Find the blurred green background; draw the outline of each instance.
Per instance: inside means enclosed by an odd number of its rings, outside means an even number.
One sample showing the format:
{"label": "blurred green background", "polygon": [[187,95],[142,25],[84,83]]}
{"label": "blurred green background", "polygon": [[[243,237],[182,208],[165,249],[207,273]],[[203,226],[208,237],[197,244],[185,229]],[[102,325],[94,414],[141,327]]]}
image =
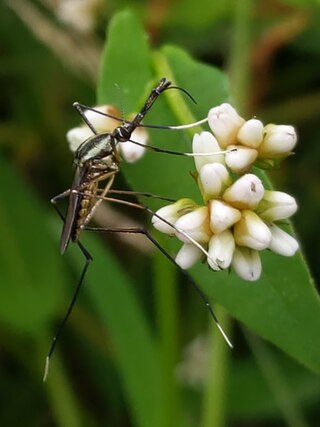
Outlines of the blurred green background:
{"label": "blurred green background", "polygon": [[[205,309],[188,286],[175,286],[176,273],[160,255],[146,256],[151,249],[144,240],[90,236],[84,239],[94,258],[83,292],[54,354],[48,383],[41,383],[44,360],[56,327],[64,313],[77,281],[83,260],[75,247],[61,258],[58,248],[61,223],[50,203],[50,198],[68,188],[72,178],[72,157],[65,139],[66,131],[80,122],[72,107],[74,100],[94,106],[99,63],[108,23],[119,10],[129,7],[142,22],[153,48],[169,43],[180,46],[197,59],[224,69],[230,77],[231,95],[246,118],[255,115],[265,121],[294,124],[300,136],[296,154],[270,175],[279,190],[285,191],[297,197],[300,208],[293,221],[313,276],[317,283],[320,273],[319,255],[320,167],[320,3],[316,0],[226,1],[192,0],[161,1],[45,0],[6,0],[0,4],[0,61],[1,97],[0,150],[1,191],[0,214],[0,332],[1,336],[0,365],[0,425],[5,426],[184,426],[317,426],[320,414],[320,377],[272,346],[251,335],[237,323],[231,326],[235,350],[230,353],[224,344],[213,346]],[[114,224],[130,221],[148,222],[146,217],[122,209],[103,212],[105,221]],[[126,179],[119,177],[117,188],[126,187]],[[121,90],[116,101],[121,104]],[[155,111],[153,123],[158,119]]]}

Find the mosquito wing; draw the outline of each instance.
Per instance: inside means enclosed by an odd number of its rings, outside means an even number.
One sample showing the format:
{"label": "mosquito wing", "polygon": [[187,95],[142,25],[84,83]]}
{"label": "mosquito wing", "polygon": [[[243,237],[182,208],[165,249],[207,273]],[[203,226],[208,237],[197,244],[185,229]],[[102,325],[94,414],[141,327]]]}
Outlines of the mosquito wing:
{"label": "mosquito wing", "polygon": [[78,189],[84,181],[87,174],[86,168],[77,167],[72,185],[70,189],[69,201],[68,205],[67,212],[62,231],[60,241],[60,251],[63,255],[68,246],[70,239],[72,239],[75,233],[77,225],[78,213],[81,202],[82,196],[80,194],[73,192],[74,189]]}

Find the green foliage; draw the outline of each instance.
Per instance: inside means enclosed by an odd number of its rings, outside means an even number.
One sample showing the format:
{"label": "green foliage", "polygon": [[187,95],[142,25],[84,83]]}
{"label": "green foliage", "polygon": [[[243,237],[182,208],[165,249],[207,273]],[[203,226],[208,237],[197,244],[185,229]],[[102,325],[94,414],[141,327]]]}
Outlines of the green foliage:
{"label": "green foliage", "polygon": [[[193,277],[214,303],[221,322],[236,319],[232,340],[236,348],[230,352],[196,293],[161,254],[144,256],[137,248],[132,250],[124,242],[93,235],[83,237],[83,242],[94,258],[76,307],[54,353],[47,384],[41,385],[42,366],[56,327],[63,316],[85,261],[74,244],[63,258],[58,251],[61,222],[50,205],[49,198],[69,187],[72,177],[71,156],[64,141],[64,132],[79,121],[71,107],[73,100],[93,105],[94,91],[88,71],[92,63],[89,37],[73,33],[65,26],[55,27],[57,19],[49,14],[40,24],[38,14],[28,23],[28,15],[39,2],[16,0],[0,6],[0,32],[4,45],[0,78],[3,88],[0,131],[1,202],[0,207],[0,322],[1,340],[0,371],[3,405],[0,417],[1,425],[113,426],[158,427],[241,425],[277,425],[306,426],[318,419],[320,355],[320,311],[319,298],[302,255],[287,259],[267,252],[263,259],[264,274],[258,283],[247,283],[226,272],[215,273],[202,264],[192,270]],[[175,125],[203,118],[210,107],[233,98],[226,74],[207,62],[230,62],[230,31],[235,23],[233,2],[188,1],[165,4],[167,16],[147,2],[129,2],[136,13],[126,10],[114,15],[108,24],[97,87],[97,102],[115,105],[126,114],[138,111],[151,88],[164,76],[189,92],[197,100],[196,105],[182,92],[171,90],[161,96],[145,119],[146,123]],[[258,38],[289,13],[307,13],[304,25],[283,56],[275,57],[272,85],[259,76],[259,85],[269,94],[263,103],[253,90],[248,96],[256,106],[254,113],[275,122],[294,122],[302,130],[296,158],[287,159],[281,172],[272,173],[279,187],[299,197],[301,208],[295,220],[314,272],[319,273],[317,226],[319,214],[318,180],[319,136],[318,125],[319,95],[317,91],[319,40],[317,1],[286,0],[285,15],[272,4],[267,12],[260,1],[251,17],[251,36]],[[170,197],[191,197],[200,202],[200,196],[189,172],[195,168],[192,159],[149,152],[136,164],[121,164],[123,177],[117,185]],[[191,151],[192,135],[197,130],[187,131],[150,130],[151,145],[178,151]],[[200,358],[182,355],[186,344],[205,331],[210,334],[210,346],[196,353],[207,356],[209,366]],[[188,372],[177,381],[176,368],[185,357],[190,359]],[[177,249],[177,244],[160,237],[162,245],[173,255]],[[188,384],[188,377],[202,370],[203,374],[195,386]],[[36,29],[50,29],[51,38],[41,38]],[[24,11],[23,3],[30,6],[22,24],[17,16]],[[159,208],[163,202],[142,200],[152,208]],[[70,40],[76,40],[80,47],[74,54],[69,45]],[[143,16],[150,31],[150,41],[141,23]],[[154,50],[150,46],[161,40],[166,44]],[[129,208],[125,213],[135,218],[140,214]],[[250,338],[249,330],[267,341]],[[81,53],[88,62],[78,62]],[[67,58],[62,46],[69,47]],[[241,323],[246,333],[239,331]]]}
{"label": "green foliage", "polygon": [[[229,313],[246,323],[253,331],[268,339],[313,370],[320,372],[320,344],[318,332],[320,325],[320,302],[301,256],[286,259],[270,253],[263,258],[264,272],[263,277],[257,284],[245,283],[231,274],[208,271],[204,266],[195,269],[195,276],[199,284],[209,296],[226,307]],[[176,84],[187,89],[192,93],[196,93],[198,105],[190,107],[194,110],[189,113],[189,120],[196,115],[196,119],[203,117],[210,107],[227,100],[227,78],[214,68],[197,63],[182,51],[174,47],[167,47],[150,58],[150,65],[154,63],[155,73],[158,79],[163,73]],[[125,167],[126,176],[133,188],[175,198],[182,197],[196,198],[196,188],[188,174],[193,166],[184,159],[150,153],[133,167],[129,166]],[[132,45],[126,40],[121,42],[123,35],[122,27],[131,28],[131,32],[139,35],[140,29],[135,27],[136,23],[130,16],[121,15],[110,29],[109,43],[115,39],[123,48],[119,51],[108,47],[102,60],[104,64],[113,64],[112,71],[120,81],[125,81],[126,71],[130,66],[133,49],[139,50],[138,39]],[[163,99],[154,107],[153,116],[160,123],[176,123],[180,119],[178,111],[189,110],[190,101],[179,94],[178,98],[171,101]],[[159,130],[153,140],[164,140],[163,146],[180,151],[191,151],[191,137],[189,142],[176,133],[163,138]],[[107,71],[101,75],[104,82],[112,81]],[[154,177],[154,171],[159,171],[158,179]],[[175,101],[177,107],[171,107]],[[145,51],[144,44],[140,50]],[[143,57],[143,65],[147,61]],[[173,96],[169,92],[167,98]],[[136,66],[140,71],[141,65]]]}

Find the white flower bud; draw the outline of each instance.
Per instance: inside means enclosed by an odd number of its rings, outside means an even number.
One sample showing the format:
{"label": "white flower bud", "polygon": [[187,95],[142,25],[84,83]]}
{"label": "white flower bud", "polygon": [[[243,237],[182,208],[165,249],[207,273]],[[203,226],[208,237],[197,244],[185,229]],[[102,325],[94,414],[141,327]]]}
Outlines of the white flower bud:
{"label": "white flower bud", "polygon": [[220,163],[224,164],[224,154],[217,154],[222,150],[218,143],[215,137],[209,132],[202,132],[199,134],[194,134],[192,148],[193,153],[218,153],[213,155],[203,156],[194,156],[194,160],[197,171],[199,172],[202,166],[208,163]]}
{"label": "white flower bud", "polygon": [[[209,218],[208,208],[205,206],[196,208],[196,209],[182,216],[176,221],[175,226],[177,229],[182,231],[194,240],[199,243],[207,243],[210,238],[212,233],[209,226]],[[182,241],[186,243],[190,243],[190,240],[184,235],[178,231],[176,231],[176,236]]]}
{"label": "white flower bud", "polygon": [[[122,123],[122,122],[103,115],[91,110],[85,110],[84,114],[88,120],[98,132],[110,132]],[[96,106],[92,107],[94,110],[102,112],[100,113],[108,114],[112,115],[116,117],[120,117],[120,114],[116,108],[111,105],[102,105],[100,106]]]}
{"label": "white flower bud", "polygon": [[[135,142],[127,141],[119,143],[120,150],[123,157],[128,163],[132,163],[140,159],[144,155],[146,148],[140,145],[134,144]],[[132,134],[131,140],[146,145],[148,140],[148,134],[145,129],[141,128],[137,128]]]}
{"label": "white flower bud", "polygon": [[238,210],[230,206],[224,202],[219,200],[212,200],[209,202],[210,218],[210,227],[213,233],[217,234],[229,228],[241,219],[241,212]]}
{"label": "white flower bud", "polygon": [[237,134],[240,128],[245,122],[245,120],[239,116],[237,112],[229,103],[224,103],[219,106],[210,109],[208,115],[208,123],[213,133],[217,139],[220,147],[225,148],[229,145],[235,143]]}
{"label": "white flower bud", "polygon": [[224,193],[222,197],[223,200],[229,203],[234,207],[240,209],[255,209],[263,197],[264,195],[264,189],[263,185],[261,181],[255,174],[251,174],[244,175],[234,182],[232,186],[227,189]]}
{"label": "white flower bud", "polygon": [[208,256],[207,261],[209,265],[212,269],[217,271],[219,270],[228,268],[230,266],[235,248],[235,242],[231,230],[225,230],[224,232],[212,236],[209,242],[209,247],[208,251],[210,258]]}
{"label": "white flower bud", "polygon": [[258,252],[254,250],[244,247],[236,247],[233,257],[232,262],[232,266],[238,276],[245,280],[250,281],[254,281],[258,280],[261,274],[262,269],[260,257]]}
{"label": "white flower bud", "polygon": [[190,268],[200,260],[203,256],[203,252],[197,247],[194,244],[190,243],[184,243],[183,245],[177,254],[175,260],[176,262],[182,269],[186,270]]}
{"label": "white flower bud", "polygon": [[242,144],[248,147],[254,148],[258,148],[261,143],[263,139],[264,130],[263,123],[259,120],[255,119],[251,119],[246,122],[240,129],[237,136],[237,140]]}
{"label": "white flower bud", "polygon": [[287,157],[295,146],[297,141],[297,135],[294,127],[287,125],[278,125],[268,124],[264,129],[265,135],[261,144],[259,148],[259,158],[265,158],[270,159]]}
{"label": "white flower bud", "polygon": [[260,251],[269,247],[271,240],[271,232],[268,226],[260,219],[258,215],[253,212],[249,210],[242,211],[242,216],[241,220],[236,223],[234,227],[234,237],[237,245],[246,247]]}
{"label": "white flower bud", "polygon": [[229,150],[236,149],[228,152],[225,157],[225,161],[227,166],[234,172],[238,173],[242,173],[249,169],[256,159],[258,155],[258,151],[255,149],[238,145],[231,145],[227,148],[231,148]]}
{"label": "white flower bud", "polygon": [[75,152],[81,144],[83,142],[88,138],[91,136],[93,136],[93,132],[91,130],[88,126],[80,126],[71,129],[67,132],[66,137],[69,144],[69,147],[72,152]]}
{"label": "white flower bud", "polygon": [[264,196],[258,206],[256,211],[263,220],[268,221],[276,221],[289,218],[296,212],[298,207],[296,202],[294,198],[288,194],[283,192],[277,191],[273,191],[265,190]]}
{"label": "white flower bud", "polygon": [[201,192],[205,201],[215,198],[219,197],[220,195],[230,183],[231,181],[228,171],[225,166],[219,163],[208,163],[200,168],[198,181]]}
{"label": "white flower bud", "polygon": [[[159,209],[156,213],[158,216],[153,215],[152,220],[151,218],[152,223],[155,228],[163,233],[173,235],[175,232],[174,228],[167,223],[173,224],[174,225],[180,216],[184,215],[184,214],[193,210],[197,206],[194,201],[190,199],[185,198],[181,199],[174,203],[163,207]],[[168,223],[164,222],[161,218],[167,221]]]}
{"label": "white flower bud", "polygon": [[290,235],[274,224],[270,224],[270,228],[272,236],[269,248],[274,252],[284,256],[293,256],[296,252],[298,250],[299,246],[298,242]]}

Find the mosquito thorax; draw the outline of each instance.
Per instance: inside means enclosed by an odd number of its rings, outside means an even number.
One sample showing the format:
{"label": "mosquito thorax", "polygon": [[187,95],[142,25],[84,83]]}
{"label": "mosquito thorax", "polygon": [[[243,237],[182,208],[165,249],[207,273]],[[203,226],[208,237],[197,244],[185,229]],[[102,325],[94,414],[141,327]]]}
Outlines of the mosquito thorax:
{"label": "mosquito thorax", "polygon": [[74,161],[76,164],[81,165],[90,160],[101,159],[113,154],[114,150],[112,143],[111,144],[112,138],[110,133],[102,133],[100,134],[91,136],[82,143],[75,152]]}

